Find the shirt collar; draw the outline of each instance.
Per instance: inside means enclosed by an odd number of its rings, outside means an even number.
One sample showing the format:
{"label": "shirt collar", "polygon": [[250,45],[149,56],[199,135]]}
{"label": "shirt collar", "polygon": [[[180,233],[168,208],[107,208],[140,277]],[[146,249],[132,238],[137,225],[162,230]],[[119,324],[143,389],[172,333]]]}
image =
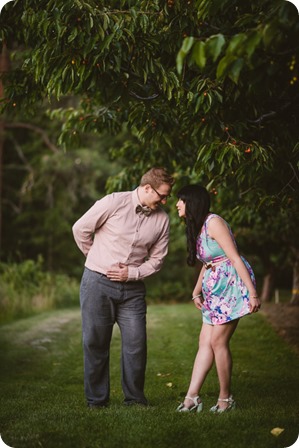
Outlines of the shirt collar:
{"label": "shirt collar", "polygon": [[[150,208],[141,204],[138,194],[138,186],[132,193],[132,199],[134,210],[136,210],[136,207],[139,205],[143,208],[149,209],[150,211]],[[152,209],[151,214],[157,211]]]}
{"label": "shirt collar", "polygon": [[132,191],[132,199],[134,210],[135,210],[137,205],[143,205],[140,202],[137,191],[138,189],[137,187],[136,189]]}

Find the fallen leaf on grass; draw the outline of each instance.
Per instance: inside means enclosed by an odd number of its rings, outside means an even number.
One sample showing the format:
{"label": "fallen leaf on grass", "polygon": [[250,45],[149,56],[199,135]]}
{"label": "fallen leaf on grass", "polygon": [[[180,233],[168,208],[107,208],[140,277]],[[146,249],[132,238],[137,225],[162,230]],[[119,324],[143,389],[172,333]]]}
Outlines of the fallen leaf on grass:
{"label": "fallen leaf on grass", "polygon": [[273,428],[271,431],[271,434],[277,437],[278,436],[285,430],[283,428],[275,427],[277,428]]}

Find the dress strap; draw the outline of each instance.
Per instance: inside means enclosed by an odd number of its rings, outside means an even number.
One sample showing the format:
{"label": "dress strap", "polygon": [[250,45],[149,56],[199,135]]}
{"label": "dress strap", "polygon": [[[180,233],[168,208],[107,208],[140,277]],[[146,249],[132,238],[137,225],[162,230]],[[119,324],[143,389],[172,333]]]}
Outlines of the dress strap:
{"label": "dress strap", "polygon": [[214,213],[210,213],[212,214],[209,214],[205,220],[204,225],[205,235],[207,241],[208,238],[207,225],[210,219],[214,217],[222,218],[220,216]]}
{"label": "dress strap", "polygon": [[218,214],[212,213],[208,215],[205,221],[205,224],[208,223],[209,220],[214,217],[217,217],[222,219]]}

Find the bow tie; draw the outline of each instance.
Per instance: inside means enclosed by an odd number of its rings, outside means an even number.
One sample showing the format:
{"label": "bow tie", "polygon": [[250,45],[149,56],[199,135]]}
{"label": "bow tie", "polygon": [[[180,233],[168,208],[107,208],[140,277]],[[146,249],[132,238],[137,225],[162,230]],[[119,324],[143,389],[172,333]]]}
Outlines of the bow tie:
{"label": "bow tie", "polygon": [[136,213],[141,213],[145,215],[145,216],[149,216],[152,212],[152,210],[148,207],[142,207],[141,205],[137,205],[136,209]]}

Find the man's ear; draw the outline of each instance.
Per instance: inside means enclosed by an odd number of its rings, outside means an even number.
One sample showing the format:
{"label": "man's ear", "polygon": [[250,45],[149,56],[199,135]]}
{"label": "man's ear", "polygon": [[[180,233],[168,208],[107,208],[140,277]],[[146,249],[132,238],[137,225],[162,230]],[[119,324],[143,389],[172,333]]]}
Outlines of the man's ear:
{"label": "man's ear", "polygon": [[143,185],[145,186],[143,187],[145,192],[148,193],[151,188],[151,185],[149,184],[145,184],[147,185]]}

